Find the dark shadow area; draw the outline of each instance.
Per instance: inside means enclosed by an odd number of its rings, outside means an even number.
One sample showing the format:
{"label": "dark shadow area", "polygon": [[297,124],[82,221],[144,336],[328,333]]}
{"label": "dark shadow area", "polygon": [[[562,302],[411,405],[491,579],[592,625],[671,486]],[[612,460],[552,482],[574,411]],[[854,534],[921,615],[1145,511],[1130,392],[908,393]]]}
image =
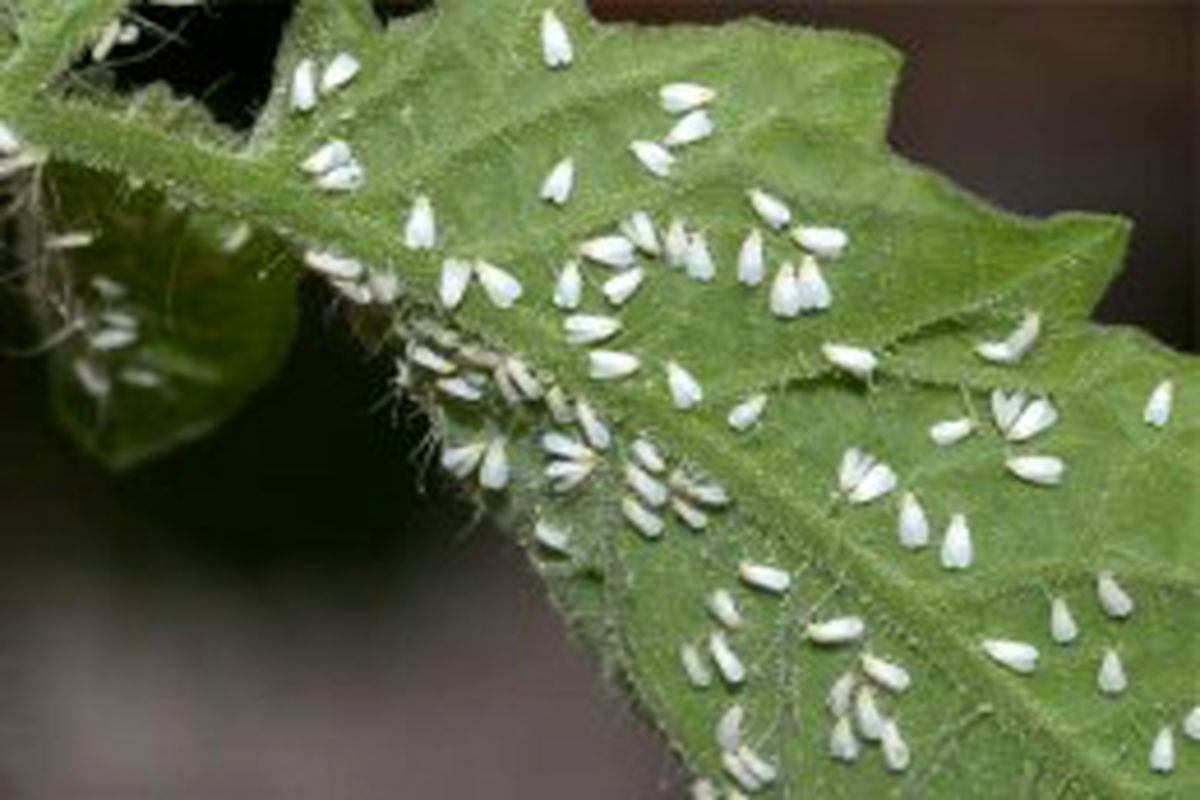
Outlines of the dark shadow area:
{"label": "dark shadow area", "polygon": [[[124,501],[143,506],[156,530],[161,524],[176,532],[170,547],[188,561],[241,570],[279,569],[297,563],[343,561],[387,568],[399,559],[418,556],[428,530],[394,524],[415,509],[438,508],[448,527],[467,529],[471,512],[458,504],[438,468],[427,421],[410,401],[400,402],[387,390],[392,365],[385,358],[368,361],[329,306],[330,296],[313,281],[304,281],[301,296],[304,319],[297,344],[280,380],[269,386],[244,413],[186,451],[168,456],[113,483]],[[117,543],[119,551],[154,552],[156,536]]]}
{"label": "dark shadow area", "polygon": [[[522,555],[507,536],[476,518],[416,452],[429,427],[410,407],[380,408],[389,365],[366,361],[330,309],[330,296],[313,283],[304,287],[301,338],[278,380],[207,441],[120,477],[85,462],[47,416],[40,361],[0,360],[0,609],[0,675],[8,689],[0,763],[0,794],[43,800],[204,800],[247,797],[257,800],[390,800],[395,797],[670,797],[683,780],[666,751],[569,638]],[[20,335],[14,306],[0,305],[3,335]]]}
{"label": "dark shadow area", "polygon": [[[436,508],[459,539],[468,536],[473,516],[434,466],[428,422],[411,402],[398,400],[387,388],[392,366],[383,359],[368,360],[342,325],[324,288],[306,279],[299,289],[302,318],[297,342],[281,374],[229,422],[199,442],[127,473],[113,475],[89,464],[83,468],[95,490],[137,515],[137,525],[103,526],[87,539],[86,551],[105,558],[130,556],[141,566],[182,560],[199,568],[235,572],[250,580],[264,571],[312,562],[341,560],[369,565],[385,565],[418,554],[429,531],[394,524],[415,510]],[[15,402],[43,403],[46,390],[40,359],[0,359],[0,384]],[[9,285],[0,297],[0,341],[26,346],[36,341],[19,292]],[[34,526],[8,525],[4,545],[73,553],[80,542],[48,538]],[[58,458],[75,459],[70,443],[46,423],[46,431],[62,441]],[[9,523],[21,519],[9,512]]]}
{"label": "dark shadow area", "polygon": [[[274,60],[286,25],[292,14],[293,3],[281,0],[277,2],[219,2],[200,7],[139,6],[128,18],[136,21],[142,31],[136,45],[115,47],[110,57],[116,90],[126,94],[158,81],[166,82],[176,94],[201,101],[217,121],[236,130],[249,130],[270,94]],[[86,70],[91,63],[85,58],[75,68]]]}
{"label": "dark shadow area", "polygon": [[390,20],[410,16],[435,6],[434,0],[374,0],[372,5],[377,17],[382,24],[386,25]]}

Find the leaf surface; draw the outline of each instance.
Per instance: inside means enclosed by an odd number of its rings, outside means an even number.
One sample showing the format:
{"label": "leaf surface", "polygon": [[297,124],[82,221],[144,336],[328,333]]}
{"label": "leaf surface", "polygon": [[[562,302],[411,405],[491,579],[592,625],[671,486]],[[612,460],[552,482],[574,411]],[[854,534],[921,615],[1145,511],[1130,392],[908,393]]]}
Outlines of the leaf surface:
{"label": "leaf surface", "polygon": [[[450,446],[504,435],[508,439],[509,491],[476,493],[517,530],[563,611],[614,672],[620,672],[695,770],[727,786],[713,727],[731,703],[745,706],[744,740],[780,768],[764,795],[784,797],[1186,797],[1200,792],[1200,752],[1178,732],[1182,715],[1195,703],[1200,555],[1195,536],[1200,465],[1200,368],[1135,334],[1083,321],[1119,265],[1129,231],[1123,220],[1075,212],[1037,221],[1003,213],[887,150],[884,134],[898,58],[888,47],[863,36],[777,27],[753,19],[719,28],[600,26],[575,2],[445,0],[429,12],[377,30],[364,3],[312,0],[301,5],[282,54],[273,99],[246,145],[168,132],[146,113],[112,114],[76,94],[43,106],[31,101],[36,63],[53,64],[46,41],[78,27],[79,10],[41,21],[0,95],[0,112],[60,157],[147,179],[183,197],[286,233],[303,246],[331,247],[402,276],[408,295],[384,314],[387,345],[435,347],[470,372],[471,347],[521,358],[568,395],[588,399],[615,431],[615,441],[580,490],[564,495],[549,490],[539,436],[556,428],[542,403],[508,404],[489,381],[483,403],[453,402],[417,366],[409,387],[440,417]],[[697,282],[659,259],[641,258],[648,279],[627,307],[610,309],[598,288],[611,271],[588,263],[584,310],[619,315],[624,329],[608,346],[639,355],[642,369],[624,382],[592,382],[585,349],[564,344],[561,313],[550,302],[555,273],[586,238],[607,234],[638,208],[651,212],[661,233],[676,216],[705,234],[718,268],[715,281]],[[769,283],[748,289],[734,280],[738,247],[757,220],[745,197],[752,187],[783,197],[801,222],[842,226],[852,238],[843,257],[821,261],[835,299],[830,311],[787,322],[768,313]],[[880,748],[870,744],[852,766],[830,759],[826,693],[868,651],[903,664],[914,680],[905,693],[876,692],[912,750],[907,770],[887,770]],[[622,517],[623,467],[639,434],[657,442],[673,465],[721,484],[734,501],[695,533],[670,516],[661,539],[646,542]],[[632,139],[661,139],[675,122],[657,103],[660,86],[682,79],[716,88],[714,137],[678,150],[672,178],[653,178],[628,152]],[[744,687],[692,688],[679,664],[680,645],[702,646],[718,625],[704,608],[708,594],[721,587],[734,591],[745,622],[729,639],[749,670]],[[436,290],[443,259],[485,258],[518,276],[525,294],[513,310],[497,310],[476,285],[455,313],[440,311]],[[991,420],[988,395],[996,387],[1049,396],[1062,414],[1059,423],[1027,444],[1006,443]],[[327,61],[344,49],[361,58],[363,72],[307,115],[288,109],[290,72],[303,56]],[[347,140],[368,172],[364,189],[341,197],[319,192],[297,164],[333,137]],[[893,466],[900,488],[874,503],[853,506],[837,493],[838,463],[856,445]],[[1007,336],[1028,309],[1041,313],[1041,339],[1019,366],[988,366],[972,352],[977,343]],[[577,60],[566,70],[549,70],[540,61],[539,17],[555,7],[572,34]],[[910,553],[895,541],[900,492],[917,493],[932,523],[932,546]],[[1005,471],[1006,457],[1030,453],[1060,456],[1068,467],[1063,486],[1035,488]],[[403,244],[404,216],[422,193],[436,208],[440,242],[433,251],[409,251]],[[807,622],[853,613],[867,620],[866,639],[839,647],[820,647],[805,636]],[[956,512],[967,515],[976,558],[965,572],[940,567],[941,535]],[[820,355],[828,341],[868,347],[882,363],[868,382],[837,372]],[[1008,672],[980,652],[987,637],[1031,642],[1041,654],[1032,676]],[[784,598],[740,585],[736,568],[742,560],[777,564],[793,577]],[[537,191],[553,164],[568,155],[577,161],[575,193],[563,209],[546,204]],[[705,399],[688,413],[671,406],[666,362],[679,361],[699,379]],[[1098,607],[1096,578],[1112,569],[1137,605],[1127,620],[1113,620]],[[1146,397],[1166,377],[1176,381],[1175,415],[1161,431],[1141,422]],[[1065,596],[1083,632],[1073,645],[1055,645],[1047,632],[1050,597]],[[1106,647],[1122,654],[1131,684],[1119,698],[1099,694],[1095,675]],[[734,404],[755,391],[770,396],[763,421],[743,435],[729,429],[724,418]],[[1150,773],[1150,743],[1161,726],[1174,726],[1178,757],[1173,775]],[[928,439],[931,423],[972,416],[979,430],[959,445],[940,449]],[[572,556],[557,558],[530,538],[537,519],[570,528]],[[767,234],[768,270],[803,255],[784,234]]]}

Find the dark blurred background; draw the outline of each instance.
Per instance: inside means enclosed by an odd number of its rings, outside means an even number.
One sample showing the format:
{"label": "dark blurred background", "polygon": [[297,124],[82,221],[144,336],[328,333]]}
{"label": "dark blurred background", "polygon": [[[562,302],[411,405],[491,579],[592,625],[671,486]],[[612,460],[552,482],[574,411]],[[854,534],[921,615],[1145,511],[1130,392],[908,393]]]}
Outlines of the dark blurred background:
{"label": "dark blurred background", "polygon": [[[0,698],[0,796],[46,800],[371,800],[387,798],[667,798],[680,796],[685,782],[666,748],[598,675],[545,602],[538,581],[505,535],[476,520],[410,452],[424,433],[411,409],[372,412],[384,390],[384,366],[365,362],[312,287],[305,287],[305,332],[282,378],[214,438],[119,479],[86,462],[49,420],[39,362],[0,358]],[[897,148],[1010,209],[1036,214],[1071,208],[1119,212],[1137,223],[1129,265],[1096,314],[1104,322],[1138,324],[1176,347],[1197,350],[1197,110],[1200,106],[1197,8],[1190,4],[897,4],[711,0],[592,0],[602,19],[716,22],[752,12],[789,22],[861,30],[885,37],[908,54],[891,137]],[[228,124],[248,125],[262,100],[272,40],[289,13],[282,5],[242,3],[215,13],[155,12],[181,42],[121,71],[123,87],[167,71],[179,91],[202,96]],[[0,298],[0,343],[23,341],[17,307]],[[403,13],[419,3],[379,3],[385,13]]]}

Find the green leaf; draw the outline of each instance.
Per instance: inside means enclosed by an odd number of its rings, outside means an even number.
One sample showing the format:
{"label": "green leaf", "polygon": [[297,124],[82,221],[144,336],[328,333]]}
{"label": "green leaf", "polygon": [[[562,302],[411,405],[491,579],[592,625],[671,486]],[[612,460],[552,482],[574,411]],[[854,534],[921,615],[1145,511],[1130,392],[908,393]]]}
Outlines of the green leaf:
{"label": "green leaf", "polygon": [[[63,341],[51,358],[52,391],[59,418],[84,448],[113,467],[124,468],[211,431],[275,374],[288,353],[295,326],[295,261],[275,235],[254,231],[216,213],[188,212],[152,189],[124,186],[112,177],[56,164],[40,176],[47,201],[39,211],[47,236],[34,279],[47,335]],[[88,247],[63,250],[53,247],[53,238],[80,233],[95,239]],[[114,349],[101,341],[128,330],[135,336]]]}
{"label": "green leaf", "polygon": [[[1003,213],[887,150],[884,134],[898,57],[871,38],[744,22],[719,28],[600,26],[575,2],[444,0],[430,12],[376,31],[365,2],[309,1],[298,8],[270,104],[247,146],[174,134],[137,108],[117,117],[86,98],[38,95],[58,37],[77,36],[88,3],[42,18],[0,92],[0,115],[59,157],[141,178],[211,207],[398,272],[409,293],[385,314],[384,345],[399,350],[422,343],[467,366],[516,354],[569,397],[586,398],[614,430],[615,441],[575,493],[552,492],[539,436],[557,427],[542,403],[508,404],[489,381],[483,403],[453,402],[417,367],[408,387],[443,424],[449,446],[506,436],[510,473],[507,492],[471,490],[519,533],[560,606],[612,673],[620,674],[697,772],[727,786],[713,729],[732,703],[745,706],[744,740],[779,766],[779,778],[763,795],[839,797],[1189,797],[1200,791],[1200,752],[1179,733],[1181,716],[1199,700],[1194,676],[1200,585],[1196,480],[1200,475],[1200,366],[1137,335],[1091,326],[1083,320],[1119,266],[1130,227],[1119,219],[1078,213],[1031,221]],[[620,315],[624,328],[610,346],[639,355],[643,368],[628,381],[590,381],[586,352],[563,343],[561,315],[550,302],[555,273],[584,239],[609,233],[636,208],[649,211],[662,231],[677,215],[705,234],[719,268],[716,281],[698,282],[654,259],[642,259],[647,283],[619,312],[607,307],[598,287],[610,272],[587,264],[586,311]],[[784,198],[801,220],[845,227],[852,241],[842,258],[821,262],[836,299],[828,312],[785,322],[767,312],[767,285],[745,288],[733,279],[738,247],[756,220],[745,197],[756,186]],[[827,691],[867,651],[904,664],[914,683],[904,694],[876,693],[912,750],[908,769],[889,771],[876,744],[850,766],[830,759]],[[622,518],[623,466],[638,435],[656,441],[674,466],[719,483],[734,500],[696,533],[668,514],[663,536],[648,542]],[[658,106],[658,87],[681,79],[715,87],[716,135],[683,149],[671,179],[650,177],[627,151],[631,139],[660,139],[675,121]],[[735,592],[745,624],[729,638],[750,672],[744,688],[691,688],[679,662],[681,644],[702,645],[716,626],[704,603],[718,586]],[[512,310],[496,309],[477,285],[453,314],[439,310],[436,289],[444,257],[484,258],[518,275],[526,293]],[[288,110],[289,75],[303,56],[327,60],[343,49],[363,60],[362,74],[307,115]],[[990,420],[990,393],[998,387],[1052,397],[1062,421],[1027,444],[1006,443]],[[320,193],[297,164],[332,137],[348,140],[367,171],[366,187],[344,197]],[[837,491],[838,464],[853,445],[877,454],[899,475],[899,489],[874,503],[851,505]],[[1008,335],[1030,308],[1042,315],[1041,339],[1018,366],[988,366],[972,352],[976,344]],[[537,30],[544,7],[556,7],[572,34],[577,60],[564,71],[542,65]],[[897,505],[902,491],[917,493],[933,526],[933,546],[911,553],[896,542]],[[1061,487],[1034,487],[1006,472],[1005,459],[1030,452],[1062,457],[1068,469]],[[430,195],[438,213],[439,247],[412,252],[403,245],[403,217],[420,194]],[[952,514],[965,514],[975,537],[975,563],[964,572],[943,569],[937,551]],[[1036,672],[1018,676],[985,657],[980,644],[991,637],[1032,643],[1041,653]],[[820,354],[827,341],[871,348],[882,362],[868,382],[839,373]],[[863,642],[823,648],[805,637],[807,622],[852,614],[867,620]],[[565,155],[577,160],[576,193],[561,210],[538,199],[542,178]],[[785,597],[774,597],[738,583],[742,560],[779,565],[793,578]],[[1097,605],[1096,576],[1110,569],[1137,603],[1130,619],[1112,620]],[[689,413],[672,407],[664,367],[673,359],[703,384],[704,401]],[[1175,415],[1162,430],[1141,422],[1147,396],[1166,377],[1176,382]],[[770,397],[763,421],[744,435],[729,430],[724,418],[734,403],[757,391]],[[1053,644],[1046,619],[1054,596],[1065,596],[1083,632],[1074,645]],[[1119,698],[1099,694],[1095,675],[1106,647],[1124,658],[1130,686]],[[1175,729],[1177,764],[1169,776],[1150,772],[1150,743],[1164,725]],[[951,448],[930,443],[930,424],[967,414],[979,431]],[[531,539],[538,519],[571,529],[570,556],[557,557]],[[769,267],[802,254],[783,234],[769,234]]]}

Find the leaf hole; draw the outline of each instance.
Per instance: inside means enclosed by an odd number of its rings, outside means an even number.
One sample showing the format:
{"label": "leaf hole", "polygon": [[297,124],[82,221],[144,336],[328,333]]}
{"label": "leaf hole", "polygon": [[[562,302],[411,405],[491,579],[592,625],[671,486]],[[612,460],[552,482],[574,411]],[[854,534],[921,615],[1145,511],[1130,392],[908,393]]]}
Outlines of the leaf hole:
{"label": "leaf hole", "polygon": [[100,65],[92,61],[90,53],[84,52],[72,72],[86,78],[102,66],[113,90],[126,96],[157,82],[165,82],[176,95],[191,98],[202,104],[216,121],[241,132],[251,128],[271,92],[275,58],[285,27],[293,13],[294,2],[253,3],[224,2],[198,7],[139,6],[124,18],[141,29],[135,43],[116,46]]}
{"label": "leaf hole", "polygon": [[422,12],[434,6],[433,0],[373,0],[373,9],[380,23],[385,26],[392,20],[411,16]]}

